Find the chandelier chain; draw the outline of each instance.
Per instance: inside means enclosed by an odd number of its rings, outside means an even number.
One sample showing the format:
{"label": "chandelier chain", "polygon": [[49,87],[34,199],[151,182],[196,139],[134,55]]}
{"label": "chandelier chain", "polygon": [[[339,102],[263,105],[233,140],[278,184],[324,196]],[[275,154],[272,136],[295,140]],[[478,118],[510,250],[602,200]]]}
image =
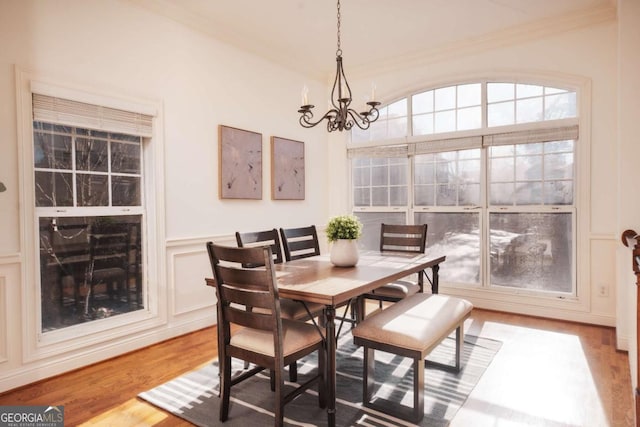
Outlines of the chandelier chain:
{"label": "chandelier chain", "polygon": [[338,0],[337,3],[337,49],[336,54],[337,56],[341,56],[342,52],[341,47],[341,31],[340,33],[341,25],[340,0]]}

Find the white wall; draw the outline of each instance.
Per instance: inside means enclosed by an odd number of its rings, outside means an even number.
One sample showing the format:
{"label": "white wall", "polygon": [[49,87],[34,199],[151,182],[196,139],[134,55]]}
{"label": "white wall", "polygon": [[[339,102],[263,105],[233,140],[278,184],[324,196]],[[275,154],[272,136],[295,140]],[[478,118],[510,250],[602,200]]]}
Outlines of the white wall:
{"label": "white wall", "polygon": [[[64,0],[60,1],[0,1],[0,118],[0,179],[9,189],[0,195],[0,368],[0,391],[214,323],[214,291],[204,286],[204,276],[211,274],[204,244],[208,239],[225,240],[235,231],[315,224],[322,226],[327,219],[329,190],[326,184],[326,132],[322,128],[307,130],[299,126],[297,110],[303,83],[316,93],[325,92],[324,82],[316,82],[252,55],[244,53],[130,3],[110,0]],[[163,236],[158,249],[161,273],[151,304],[156,305],[155,326],[111,338],[77,351],[68,351],[26,363],[24,349],[39,346],[35,330],[23,333],[21,326],[35,309],[36,303],[26,300],[24,289],[34,289],[33,272],[23,270],[27,254],[33,253],[34,243],[22,238],[22,228],[31,223],[31,218],[22,218],[20,186],[21,180],[16,84],[16,70],[43,78],[60,85],[118,97],[147,100],[160,106],[162,113],[158,131],[164,146],[164,165],[150,172],[163,178],[164,194],[153,195],[163,202],[158,235]],[[218,124],[236,127],[263,133],[263,199],[259,201],[219,200],[218,195]],[[272,135],[304,141],[306,153],[306,199],[302,201],[272,201],[270,197],[270,139]]]}

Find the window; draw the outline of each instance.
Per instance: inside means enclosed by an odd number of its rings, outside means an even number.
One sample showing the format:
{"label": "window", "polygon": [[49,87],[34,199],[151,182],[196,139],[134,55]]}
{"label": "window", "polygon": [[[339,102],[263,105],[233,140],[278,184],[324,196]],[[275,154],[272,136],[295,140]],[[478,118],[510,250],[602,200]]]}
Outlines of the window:
{"label": "window", "polygon": [[132,135],[91,130],[36,121],[34,125],[34,161],[37,207],[78,207],[101,206],[141,206],[141,137]]}
{"label": "window", "polygon": [[476,83],[452,86],[426,91],[412,96],[412,115],[413,135],[424,135],[461,130],[480,128],[482,123],[481,108],[481,85]]}
{"label": "window", "polygon": [[354,206],[406,206],[408,202],[407,184],[408,168],[408,163],[406,158],[356,158],[353,163],[354,201]]}
{"label": "window", "polygon": [[414,172],[413,176],[414,188],[414,205],[419,206],[471,206],[480,204],[480,189],[481,153],[480,149],[474,149],[418,155],[414,157]]}
{"label": "window", "polygon": [[576,93],[561,89],[534,85],[507,83],[487,83],[487,114],[489,127],[514,124],[558,119],[576,116]]}
{"label": "window", "polygon": [[41,331],[46,332],[143,309],[145,305],[144,285],[144,235],[145,213],[143,203],[143,136],[149,133],[151,118],[83,103],[34,94],[33,155],[35,210],[39,227],[38,237],[40,254]]}
{"label": "window", "polygon": [[[394,158],[376,159],[385,146],[366,147],[354,140],[348,151],[351,156],[354,212],[364,221],[366,234],[361,243],[366,248],[377,248],[379,224],[383,221],[395,223],[428,223],[427,248],[447,255],[447,267],[440,270],[442,280],[446,283],[506,290],[525,290],[535,293],[575,295],[575,154],[578,138],[576,93],[566,89],[508,82],[483,82],[462,84],[423,91],[407,97],[404,101],[410,108],[406,151]],[[401,197],[394,199],[387,197],[392,190],[391,180],[384,181],[384,195],[374,200],[373,165],[377,162],[388,166],[402,162],[409,168],[406,204]],[[437,139],[437,133],[445,133],[449,139]],[[509,126],[506,131],[493,130],[498,126]],[[543,126],[530,126],[530,122],[544,122]],[[456,139],[454,131],[465,131]]]}

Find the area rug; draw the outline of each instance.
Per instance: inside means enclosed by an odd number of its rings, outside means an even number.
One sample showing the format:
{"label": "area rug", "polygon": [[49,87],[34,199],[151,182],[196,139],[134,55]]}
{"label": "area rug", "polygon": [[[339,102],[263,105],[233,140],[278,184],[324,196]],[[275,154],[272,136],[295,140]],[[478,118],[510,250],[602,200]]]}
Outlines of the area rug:
{"label": "area rug", "polygon": [[[200,427],[221,426],[235,426],[248,427],[273,425],[273,398],[269,388],[268,370],[263,372],[233,387],[232,392],[229,419],[223,424],[219,422],[218,371],[217,359],[205,366],[143,393],[139,397],[163,409]],[[419,426],[447,426],[469,395],[501,346],[500,342],[484,338],[467,335],[462,356],[463,368],[458,374],[427,365],[425,373],[425,415]],[[337,383],[336,426],[411,426],[415,425],[370,409],[362,407],[362,348],[353,345],[351,333],[341,335],[338,343],[337,360]],[[377,393],[390,395],[400,403],[408,406],[412,405],[412,365],[411,360],[376,350],[376,381],[384,380],[384,385]],[[327,426],[326,411],[318,407],[317,388],[313,388],[285,406],[285,426]],[[427,360],[440,363],[454,364],[455,340],[453,335],[448,338],[430,354]],[[317,365],[316,357],[310,356],[298,362],[298,379],[301,384],[308,374],[313,373]],[[237,372],[243,370],[243,362],[234,360],[233,370]]]}

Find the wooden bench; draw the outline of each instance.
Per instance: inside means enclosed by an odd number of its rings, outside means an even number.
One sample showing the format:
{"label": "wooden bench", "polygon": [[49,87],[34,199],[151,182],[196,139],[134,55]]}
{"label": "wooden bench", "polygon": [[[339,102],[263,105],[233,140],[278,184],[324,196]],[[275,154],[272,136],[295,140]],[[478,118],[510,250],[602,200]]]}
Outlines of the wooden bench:
{"label": "wooden bench", "polygon": [[[424,416],[424,373],[425,357],[456,329],[456,345],[455,366],[441,365],[450,370],[457,372],[461,369],[461,355],[463,343],[463,330],[464,320],[468,318],[473,308],[472,304],[464,299],[442,295],[434,295],[419,293],[408,297],[359,323],[352,331],[355,344],[364,346],[363,389],[363,405],[413,422],[419,422]],[[374,385],[375,349],[413,359],[413,409],[374,395]]]}

